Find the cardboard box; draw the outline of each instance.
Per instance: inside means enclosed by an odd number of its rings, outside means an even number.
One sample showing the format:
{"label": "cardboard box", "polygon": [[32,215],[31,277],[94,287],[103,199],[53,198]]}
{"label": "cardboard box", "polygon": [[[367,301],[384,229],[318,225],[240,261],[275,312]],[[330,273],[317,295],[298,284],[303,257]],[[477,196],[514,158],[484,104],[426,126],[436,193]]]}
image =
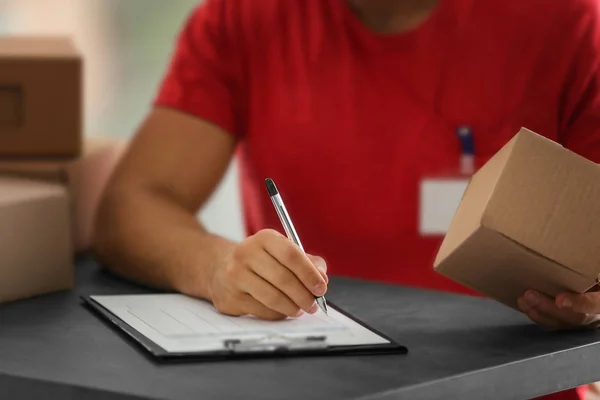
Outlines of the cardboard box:
{"label": "cardboard box", "polygon": [[100,199],[113,170],[126,149],[126,142],[118,139],[95,137],[85,137],[82,157],[70,162],[50,161],[0,161],[0,175],[9,175],[15,177],[26,177],[51,182],[61,183],[67,186],[71,197],[72,209],[74,249],[77,253],[89,250],[91,243],[96,214]]}
{"label": "cardboard box", "polygon": [[46,157],[69,158],[78,156],[81,151],[82,119],[82,58],[69,38],[43,37],[27,37],[5,36],[0,38],[0,157]]}
{"label": "cardboard box", "polygon": [[74,268],[68,195],[65,187],[61,185],[24,179],[1,177],[0,182],[0,303],[22,299],[72,288],[74,284]]}
{"label": "cardboard box", "polygon": [[535,289],[553,297],[564,291],[583,293],[593,288],[597,284],[600,268],[600,166],[524,128],[471,178],[435,260],[434,267],[436,271],[460,283],[518,310],[516,301],[528,289]]}

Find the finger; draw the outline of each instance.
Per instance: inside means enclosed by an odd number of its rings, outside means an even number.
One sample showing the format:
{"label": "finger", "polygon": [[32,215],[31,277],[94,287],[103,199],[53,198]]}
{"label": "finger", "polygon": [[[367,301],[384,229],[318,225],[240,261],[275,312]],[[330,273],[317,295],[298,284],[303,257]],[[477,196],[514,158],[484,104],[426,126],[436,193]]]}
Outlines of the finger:
{"label": "finger", "polygon": [[559,308],[552,298],[543,294],[533,290],[528,290],[525,294],[524,298],[528,305],[539,313],[553,319],[566,326],[577,327],[583,326],[590,322],[587,314],[579,313]]}
{"label": "finger", "polygon": [[310,313],[318,312],[318,307],[315,301],[314,296],[303,284],[294,273],[277,261],[275,258],[265,251],[261,251],[253,255],[253,259],[251,263],[251,268],[256,274],[276,288],[288,297],[298,308]]}
{"label": "finger", "polygon": [[523,313],[527,314],[532,308],[529,304],[525,299],[524,297],[519,297],[517,301],[517,304],[520,309]]}
{"label": "finger", "polygon": [[273,321],[282,320],[288,317],[287,315],[280,313],[269,308],[264,305],[250,295],[248,294],[244,294],[240,300],[243,305],[241,307],[243,311],[241,314],[246,315],[251,315],[264,320]]}
{"label": "finger", "polygon": [[317,268],[313,264],[305,253],[296,245],[285,237],[278,235],[264,241],[264,246],[267,251],[271,255],[287,268],[294,273],[307,289],[316,296],[323,296],[327,289],[327,284]]}
{"label": "finger", "polygon": [[[276,287],[271,284],[255,273],[249,270],[240,281],[239,286],[240,289],[251,296],[265,306],[272,310],[284,315],[291,317],[296,317],[302,314],[300,307],[296,304]],[[280,267],[282,269],[286,268]]]}
{"label": "finger", "polygon": [[556,330],[563,329],[565,328],[565,325],[561,322],[553,318],[548,316],[541,313],[535,309],[530,309],[526,314],[533,322],[544,327]]}
{"label": "finger", "polygon": [[517,301],[518,306],[522,310],[524,314],[537,324],[551,329],[557,329],[563,325],[554,319],[542,314],[529,304],[525,297],[520,297]]}
{"label": "finger", "polygon": [[327,266],[325,260],[321,257],[308,254],[307,255],[310,260],[317,268],[320,273],[327,284],[329,283],[329,280],[327,274]]}
{"label": "finger", "polygon": [[323,278],[326,284],[330,283],[329,282],[329,281],[328,277],[326,273],[319,269],[319,272]]}
{"label": "finger", "polygon": [[309,253],[306,254],[310,261],[320,270],[326,274],[327,272],[327,265],[325,261],[322,257],[314,255],[308,254]]}
{"label": "finger", "polygon": [[592,292],[581,294],[567,293],[561,293],[556,297],[555,304],[562,309],[585,314],[600,314],[600,292]]}

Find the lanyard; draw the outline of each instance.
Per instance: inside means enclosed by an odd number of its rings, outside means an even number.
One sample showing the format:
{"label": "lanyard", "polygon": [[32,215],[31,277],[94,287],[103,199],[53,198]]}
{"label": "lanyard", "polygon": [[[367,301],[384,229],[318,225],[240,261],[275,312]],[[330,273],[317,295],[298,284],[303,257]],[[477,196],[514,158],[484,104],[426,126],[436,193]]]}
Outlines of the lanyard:
{"label": "lanyard", "polygon": [[472,175],[474,172],[474,154],[475,150],[474,145],[474,141],[471,128],[467,126],[462,126],[457,129],[457,135],[459,139],[461,147],[460,172],[465,175]]}

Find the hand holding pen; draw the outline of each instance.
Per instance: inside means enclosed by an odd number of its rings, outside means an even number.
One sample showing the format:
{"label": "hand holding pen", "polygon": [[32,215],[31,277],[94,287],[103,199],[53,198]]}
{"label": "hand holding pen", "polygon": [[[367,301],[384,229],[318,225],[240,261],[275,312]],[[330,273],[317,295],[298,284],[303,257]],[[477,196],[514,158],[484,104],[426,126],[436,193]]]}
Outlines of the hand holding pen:
{"label": "hand holding pen", "polygon": [[224,314],[237,316],[252,315],[264,320],[277,320],[289,317],[298,317],[304,312],[312,314],[319,311],[320,306],[315,299],[325,294],[328,281],[325,262],[322,258],[305,254],[301,247],[295,244],[285,236],[274,230],[264,229],[236,244],[231,244],[228,251],[223,254],[225,262],[216,266],[208,280],[206,290],[210,299],[218,311]]}

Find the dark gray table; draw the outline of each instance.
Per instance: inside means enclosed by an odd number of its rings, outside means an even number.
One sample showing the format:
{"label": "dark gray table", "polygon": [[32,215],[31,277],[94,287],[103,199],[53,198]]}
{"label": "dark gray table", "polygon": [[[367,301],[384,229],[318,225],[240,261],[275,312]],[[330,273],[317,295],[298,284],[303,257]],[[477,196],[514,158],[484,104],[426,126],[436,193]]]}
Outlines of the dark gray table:
{"label": "dark gray table", "polygon": [[137,293],[145,290],[104,273],[91,258],[82,258],[78,263],[77,290],[65,292],[0,306],[0,398],[13,399],[217,399],[406,399],[464,398],[525,399],[600,380],[600,332],[559,334],[546,332],[529,323],[523,316],[492,301],[345,279],[332,279],[328,299],[410,348],[409,355],[284,359],[207,363],[159,364],[81,305],[79,294]]}

